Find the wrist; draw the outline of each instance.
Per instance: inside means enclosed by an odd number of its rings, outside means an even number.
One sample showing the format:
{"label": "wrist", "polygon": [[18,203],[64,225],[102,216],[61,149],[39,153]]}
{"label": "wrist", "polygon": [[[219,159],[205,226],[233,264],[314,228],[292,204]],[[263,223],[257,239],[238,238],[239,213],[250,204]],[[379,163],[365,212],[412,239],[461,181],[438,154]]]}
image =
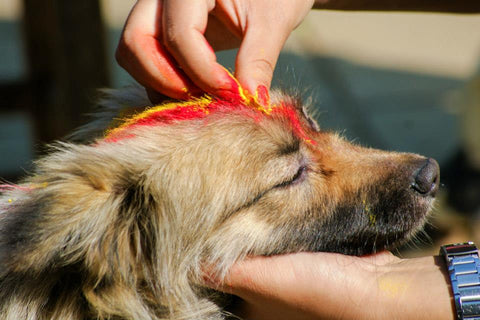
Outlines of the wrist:
{"label": "wrist", "polygon": [[376,291],[378,295],[377,302],[375,308],[375,319],[418,319],[427,320],[431,319],[442,320],[455,320],[455,312],[448,274],[442,257],[423,257],[425,258],[407,259],[401,260],[396,263],[383,266],[378,271]]}

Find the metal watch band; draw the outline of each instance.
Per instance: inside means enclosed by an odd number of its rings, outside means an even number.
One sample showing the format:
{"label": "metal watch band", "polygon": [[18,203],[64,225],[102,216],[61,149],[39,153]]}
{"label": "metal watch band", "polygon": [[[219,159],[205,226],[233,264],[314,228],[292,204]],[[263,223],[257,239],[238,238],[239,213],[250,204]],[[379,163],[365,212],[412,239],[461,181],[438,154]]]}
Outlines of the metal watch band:
{"label": "metal watch band", "polygon": [[480,320],[480,260],[478,250],[472,241],[467,243],[453,244],[441,246],[440,254],[445,257],[454,297],[457,316],[458,320]]}

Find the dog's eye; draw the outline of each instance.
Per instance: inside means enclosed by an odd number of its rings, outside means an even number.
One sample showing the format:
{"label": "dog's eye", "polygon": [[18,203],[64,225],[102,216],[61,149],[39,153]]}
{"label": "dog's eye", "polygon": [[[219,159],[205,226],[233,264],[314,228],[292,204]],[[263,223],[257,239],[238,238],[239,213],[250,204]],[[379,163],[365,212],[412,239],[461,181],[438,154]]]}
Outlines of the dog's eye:
{"label": "dog's eye", "polygon": [[301,166],[293,177],[288,180],[281,183],[275,186],[275,188],[279,188],[284,187],[295,184],[303,180],[305,176],[307,170],[306,166]]}

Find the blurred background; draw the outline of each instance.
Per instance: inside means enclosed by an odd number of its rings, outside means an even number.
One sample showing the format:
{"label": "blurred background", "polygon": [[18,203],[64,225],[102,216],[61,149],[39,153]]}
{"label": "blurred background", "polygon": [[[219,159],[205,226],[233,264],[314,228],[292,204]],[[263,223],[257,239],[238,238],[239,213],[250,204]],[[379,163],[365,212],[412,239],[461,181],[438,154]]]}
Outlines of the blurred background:
{"label": "blurred background", "polygon": [[[340,131],[349,138],[363,145],[384,149],[419,153],[437,159],[442,168],[442,188],[431,223],[417,240],[403,249],[400,254],[407,256],[436,253],[439,244],[480,239],[480,15],[416,13],[391,13],[312,11],[288,41],[278,63],[273,86],[287,88],[296,87],[307,98],[311,97],[321,127]],[[131,0],[0,0],[0,180],[14,182],[29,172],[31,161],[42,152],[44,144],[63,137],[88,119],[85,115],[93,110],[97,87],[121,87],[134,82],[115,62],[114,53],[124,21],[135,1]],[[218,52],[219,61],[233,70],[235,51]]]}

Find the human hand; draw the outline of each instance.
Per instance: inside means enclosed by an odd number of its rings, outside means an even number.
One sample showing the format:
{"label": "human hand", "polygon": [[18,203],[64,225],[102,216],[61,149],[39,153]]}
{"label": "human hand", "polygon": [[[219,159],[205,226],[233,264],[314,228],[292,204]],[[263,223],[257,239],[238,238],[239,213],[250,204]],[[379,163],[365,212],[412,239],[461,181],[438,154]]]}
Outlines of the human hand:
{"label": "human hand", "polygon": [[213,287],[238,296],[243,299],[243,303],[236,311],[245,319],[386,319],[437,319],[454,319],[454,310],[445,269],[440,257],[428,257],[412,259],[400,259],[387,252],[370,256],[356,257],[330,253],[300,253],[269,257],[255,257],[239,262],[232,267],[223,284],[209,283]]}
{"label": "human hand", "polygon": [[277,58],[287,38],[293,30],[303,19],[313,5],[314,0],[197,0],[189,1],[167,0],[139,0],[130,13],[117,49],[116,56],[118,63],[125,69],[141,84],[146,87],[152,99],[152,90],[174,98],[185,99],[206,92],[220,96],[234,88],[231,78],[226,71],[216,60],[214,50],[219,50],[240,47],[236,60],[235,75],[242,87],[251,93],[255,93],[260,85],[269,88]]}

